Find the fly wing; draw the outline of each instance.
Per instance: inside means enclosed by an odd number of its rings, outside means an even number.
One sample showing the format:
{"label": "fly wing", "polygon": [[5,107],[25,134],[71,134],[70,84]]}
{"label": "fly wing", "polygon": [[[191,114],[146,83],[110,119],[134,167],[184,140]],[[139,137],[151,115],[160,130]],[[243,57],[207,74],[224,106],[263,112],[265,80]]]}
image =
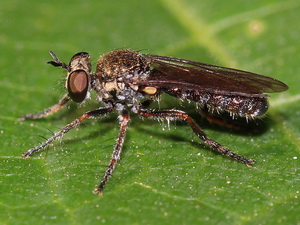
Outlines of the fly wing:
{"label": "fly wing", "polygon": [[288,86],[281,82],[273,78],[253,73],[235,69],[218,66],[197,62],[181,59],[152,55],[144,55],[147,59],[151,61],[151,73],[147,81],[147,86],[153,86],[161,90],[172,89],[191,90],[196,91],[199,93],[208,93],[228,95],[233,95],[253,97],[265,97],[265,93],[279,92],[287,90]]}

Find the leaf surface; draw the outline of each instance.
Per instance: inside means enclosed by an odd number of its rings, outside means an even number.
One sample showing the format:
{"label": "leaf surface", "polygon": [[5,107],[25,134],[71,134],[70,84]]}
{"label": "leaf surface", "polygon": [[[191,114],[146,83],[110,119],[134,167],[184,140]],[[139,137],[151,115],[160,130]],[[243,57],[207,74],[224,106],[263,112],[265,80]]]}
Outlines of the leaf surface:
{"label": "leaf surface", "polygon": [[[3,0],[0,10],[0,44],[1,48],[0,79],[1,112],[0,117],[0,220],[2,224],[115,224],[119,223],[128,224],[298,224],[300,220],[299,212],[300,122],[299,61],[300,39],[299,22],[299,1],[229,1],[166,0],[146,1],[129,0],[125,1],[37,1]],[[18,116],[32,112],[37,112],[57,102],[64,92],[63,85],[64,73],[60,70],[45,64],[50,58],[47,51],[52,50],[66,63],[75,52],[85,51],[91,54],[94,67],[100,54],[119,48],[130,48],[148,53],[182,58],[246,70],[271,76],[288,84],[290,88],[287,92],[271,95],[269,115],[256,123],[260,126],[254,126],[259,132],[240,133],[209,124],[200,118],[192,106],[178,104],[175,100],[164,95],[158,107],[165,108],[177,108],[188,111],[204,129],[208,136],[232,150],[257,162],[252,169],[211,151],[198,140],[184,123],[171,124],[169,130],[166,123],[139,119],[133,115],[120,162],[102,197],[93,195],[92,191],[102,177],[111,156],[118,130],[117,114],[101,120],[87,121],[44,150],[25,160],[21,158],[21,153],[35,146],[52,134],[48,130],[55,132],[84,112],[99,107],[98,103],[91,101],[79,108],[74,104],[48,118],[35,121],[17,121]]]}

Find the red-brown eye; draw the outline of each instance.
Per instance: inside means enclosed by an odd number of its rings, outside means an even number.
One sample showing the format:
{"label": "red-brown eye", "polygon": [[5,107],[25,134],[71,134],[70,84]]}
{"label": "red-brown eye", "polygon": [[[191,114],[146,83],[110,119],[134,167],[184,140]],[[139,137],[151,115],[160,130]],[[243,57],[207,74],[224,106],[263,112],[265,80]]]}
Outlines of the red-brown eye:
{"label": "red-brown eye", "polygon": [[82,102],[85,98],[87,94],[89,84],[88,80],[88,76],[86,72],[82,70],[76,70],[69,75],[68,78],[67,86],[70,98],[75,102]]}

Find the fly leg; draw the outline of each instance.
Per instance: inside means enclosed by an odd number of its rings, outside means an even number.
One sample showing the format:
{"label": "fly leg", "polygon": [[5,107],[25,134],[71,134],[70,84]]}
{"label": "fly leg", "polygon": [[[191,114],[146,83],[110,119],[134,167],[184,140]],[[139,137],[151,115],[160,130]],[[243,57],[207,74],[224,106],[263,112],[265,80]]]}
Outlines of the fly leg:
{"label": "fly leg", "polygon": [[20,120],[33,119],[43,118],[53,114],[58,111],[61,110],[70,99],[70,98],[67,93],[62,99],[60,99],[58,103],[46,109],[41,112],[37,113],[27,114],[20,117],[19,118]]}
{"label": "fly leg", "polygon": [[95,190],[95,194],[97,194],[101,195],[104,187],[110,178],[120,158],[120,156],[125,138],[128,122],[130,121],[130,117],[127,111],[123,111],[122,115],[119,116],[119,120],[121,125],[120,127],[119,136],[118,136],[116,145],[113,152],[111,161],[110,162],[103,178],[100,184]]}
{"label": "fly leg", "polygon": [[84,113],[84,114],[67,125],[60,131],[56,133],[54,133],[54,135],[38,146],[29,150],[28,151],[23,153],[24,158],[26,158],[31,155],[35,152],[39,151],[43,149],[54,141],[60,138],[69,131],[78,125],[84,120],[90,118],[95,118],[106,114],[112,111],[114,109],[112,108],[102,108],[95,110]]}
{"label": "fly leg", "polygon": [[161,120],[173,121],[174,120],[186,121],[190,126],[193,131],[199,138],[203,140],[203,142],[209,146],[214,150],[239,162],[246,164],[247,166],[251,166],[255,162],[253,160],[245,158],[245,157],[238,155],[237,154],[222,146],[216,142],[206,136],[206,135],[201,129],[197,123],[186,113],[182,111],[178,110],[164,110],[158,111],[152,110],[140,109],[138,112],[139,115],[143,117],[152,119]]}

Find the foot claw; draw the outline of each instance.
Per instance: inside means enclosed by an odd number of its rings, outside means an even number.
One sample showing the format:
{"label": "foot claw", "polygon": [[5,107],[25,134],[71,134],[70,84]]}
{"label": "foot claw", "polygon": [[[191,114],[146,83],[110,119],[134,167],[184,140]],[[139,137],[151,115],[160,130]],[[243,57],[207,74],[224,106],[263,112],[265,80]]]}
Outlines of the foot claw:
{"label": "foot claw", "polygon": [[22,153],[22,155],[24,159],[28,158],[31,154],[30,154],[26,152]]}
{"label": "foot claw", "polygon": [[92,192],[95,194],[99,194],[97,195],[102,196],[103,192],[102,189],[98,188],[97,188]]}
{"label": "foot claw", "polygon": [[247,161],[246,166],[249,167],[253,167],[253,164],[255,164],[255,161],[251,159],[250,159],[248,160]]}

